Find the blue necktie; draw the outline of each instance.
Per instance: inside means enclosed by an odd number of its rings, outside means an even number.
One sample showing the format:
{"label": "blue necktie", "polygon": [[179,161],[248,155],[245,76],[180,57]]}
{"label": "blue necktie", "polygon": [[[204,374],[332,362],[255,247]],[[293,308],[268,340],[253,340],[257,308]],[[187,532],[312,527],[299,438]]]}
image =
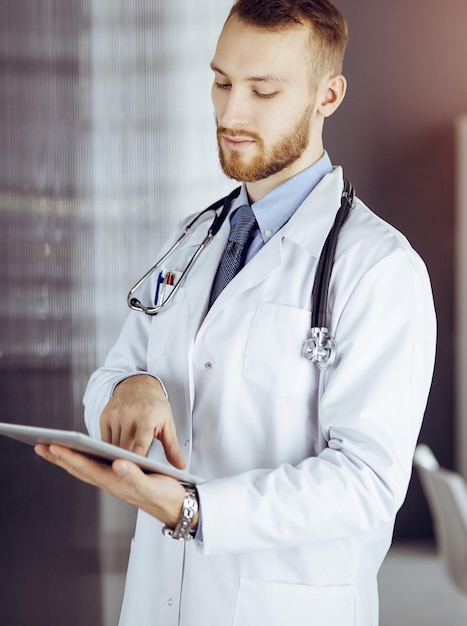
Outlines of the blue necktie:
{"label": "blue necktie", "polygon": [[237,209],[231,218],[230,231],[227,243],[222,256],[220,262],[213,284],[210,300],[210,307],[221,292],[243,266],[245,262],[246,253],[251,242],[253,233],[257,225],[256,219],[250,206],[245,205]]}

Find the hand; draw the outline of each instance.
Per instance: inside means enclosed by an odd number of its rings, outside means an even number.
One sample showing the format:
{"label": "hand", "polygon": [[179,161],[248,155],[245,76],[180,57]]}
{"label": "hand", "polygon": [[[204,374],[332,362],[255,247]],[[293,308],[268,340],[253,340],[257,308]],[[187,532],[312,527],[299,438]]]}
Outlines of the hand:
{"label": "hand", "polygon": [[154,438],[161,441],[168,461],[177,468],[181,469],[185,468],[185,463],[176,434],[175,426],[170,405],[157,379],[148,375],[136,375],[128,378],[119,383],[115,389],[112,397],[102,412],[100,423],[102,440],[145,456]]}
{"label": "hand", "polygon": [[[185,494],[185,489],[177,480],[163,475],[153,474],[146,474],[135,464],[122,459],[115,460],[111,467],[103,465],[83,455],[62,446],[38,444],[35,448],[36,453],[43,458],[67,471],[68,473],[82,481],[102,489],[111,495],[131,504],[155,517],[171,528],[175,528],[180,515]],[[196,528],[198,521],[197,513],[192,528]]]}

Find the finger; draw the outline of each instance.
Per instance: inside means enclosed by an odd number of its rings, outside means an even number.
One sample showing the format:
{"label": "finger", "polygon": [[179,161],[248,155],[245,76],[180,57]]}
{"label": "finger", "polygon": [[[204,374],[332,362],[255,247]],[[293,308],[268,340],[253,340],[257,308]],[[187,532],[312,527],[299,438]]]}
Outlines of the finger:
{"label": "finger", "polygon": [[135,464],[123,459],[118,459],[114,461],[111,467],[105,467],[83,455],[61,446],[53,445],[37,445],[35,449],[39,455],[65,470],[73,476],[85,482],[102,489],[111,495],[127,502],[139,508],[156,517],[165,523],[174,526],[179,517],[181,504],[184,496],[184,488],[179,482],[172,478],[155,474],[147,475]]}
{"label": "finger", "polygon": [[44,444],[37,444],[34,446],[34,450],[37,455],[47,460],[46,458],[48,454],[48,448],[49,447]]}
{"label": "finger", "polygon": [[133,452],[145,456],[147,453],[154,439],[154,428],[152,424],[148,423],[139,425],[134,435],[133,439],[129,448]]}
{"label": "finger", "polygon": [[95,461],[87,457],[62,446],[53,444],[49,446],[43,445],[38,445],[34,448],[37,454],[46,460],[60,467],[76,478],[95,486],[99,486],[108,474],[111,468],[106,468]]}
{"label": "finger", "polygon": [[97,462],[83,455],[61,446],[53,445],[49,446],[39,445],[35,447],[37,454],[64,470],[73,477],[91,485],[102,489],[111,495],[121,499],[137,507],[145,506],[146,510],[151,509],[152,503],[152,496],[146,476],[138,466],[126,460],[118,459],[110,466],[102,466]]}
{"label": "finger", "polygon": [[175,425],[170,421],[165,427],[160,436],[160,440],[164,448],[167,460],[175,467],[179,469],[183,469],[186,467],[186,463],[181,451],[181,449],[176,434]]}
{"label": "finger", "polygon": [[114,494],[140,509],[171,525],[175,525],[180,515],[181,506],[185,493],[183,486],[177,481],[169,477],[156,474],[147,475],[135,464],[122,459],[118,459],[113,463],[112,468],[119,480],[118,487],[118,493]]}
{"label": "finger", "polygon": [[[112,469],[119,480],[119,496],[124,498],[128,502],[140,508],[144,502],[151,502],[156,506],[158,498],[157,495],[157,490],[154,490],[154,482],[135,464],[129,461],[122,459],[116,459],[112,465]],[[154,479],[155,475],[149,475]]]}
{"label": "finger", "polygon": [[113,445],[121,447],[125,447],[122,444],[122,433],[120,424],[118,422],[110,426],[111,430],[110,437],[110,441]]}
{"label": "finger", "polygon": [[103,441],[115,445],[120,446],[121,432],[120,419],[116,416],[115,411],[112,407],[112,399],[106,406],[103,411],[100,418],[100,425],[101,437]]}
{"label": "finger", "polygon": [[102,441],[109,443],[111,443],[112,439],[112,436],[110,424],[105,415],[104,414],[101,416],[100,425],[100,429],[101,437]]}
{"label": "finger", "polygon": [[138,466],[128,461],[120,459],[116,461],[110,466],[105,466],[81,454],[61,446],[51,445],[48,452],[53,458],[53,462],[74,477],[93,486],[100,488],[111,495],[126,501],[138,507],[137,491],[136,487],[145,476]]}
{"label": "finger", "polygon": [[114,489],[108,491],[113,495],[135,506],[153,514],[152,508],[157,509],[157,505],[159,497],[159,490],[154,490],[155,484],[153,479],[158,477],[152,473],[151,478],[142,471],[135,463],[122,459],[116,459],[112,464],[112,470],[117,481],[114,486]]}

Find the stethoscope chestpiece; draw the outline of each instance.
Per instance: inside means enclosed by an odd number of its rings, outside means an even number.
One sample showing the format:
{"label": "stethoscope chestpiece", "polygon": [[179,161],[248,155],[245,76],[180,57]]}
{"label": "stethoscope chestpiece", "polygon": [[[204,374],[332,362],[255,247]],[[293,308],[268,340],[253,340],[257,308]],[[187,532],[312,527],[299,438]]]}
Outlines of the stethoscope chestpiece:
{"label": "stethoscope chestpiece", "polygon": [[330,336],[329,331],[326,327],[311,327],[309,334],[309,338],[305,341],[303,349],[303,354],[310,362],[315,363],[318,368],[325,371],[334,361],[336,354],[336,341]]}

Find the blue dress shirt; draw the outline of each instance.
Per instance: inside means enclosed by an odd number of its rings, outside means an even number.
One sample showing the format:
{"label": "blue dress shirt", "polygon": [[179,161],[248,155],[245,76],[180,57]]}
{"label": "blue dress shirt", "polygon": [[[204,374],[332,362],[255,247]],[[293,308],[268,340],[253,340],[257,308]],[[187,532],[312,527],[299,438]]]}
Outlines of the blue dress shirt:
{"label": "blue dress shirt", "polygon": [[[273,235],[279,231],[282,227],[292,216],[302,203],[324,176],[332,171],[332,164],[326,151],[323,156],[311,166],[289,179],[255,202],[251,206],[258,224],[258,228],[250,245],[246,257],[246,263],[262,248]],[[245,183],[242,183],[240,194],[233,203],[230,218],[237,209],[241,206],[250,204]]]}

